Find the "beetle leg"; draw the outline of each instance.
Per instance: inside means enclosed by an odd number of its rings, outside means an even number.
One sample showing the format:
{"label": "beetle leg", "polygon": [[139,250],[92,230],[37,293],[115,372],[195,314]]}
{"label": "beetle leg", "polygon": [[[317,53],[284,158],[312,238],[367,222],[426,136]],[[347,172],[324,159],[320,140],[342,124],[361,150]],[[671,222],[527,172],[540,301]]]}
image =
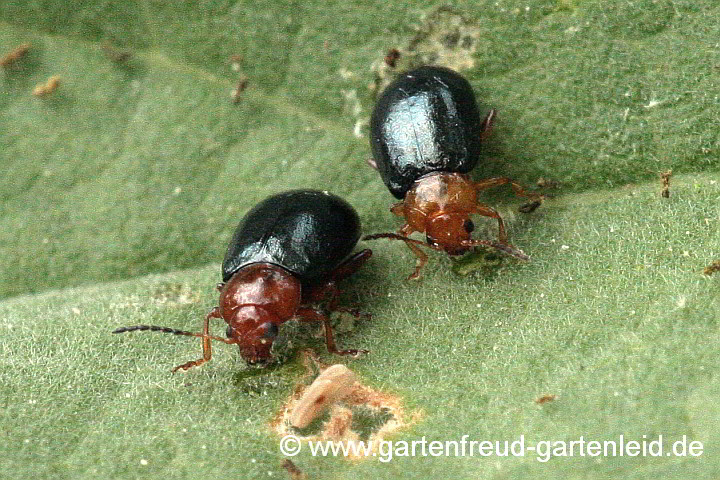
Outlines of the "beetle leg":
{"label": "beetle leg", "polygon": [[474,208],[472,213],[493,218],[498,221],[498,242],[494,242],[482,240],[473,240],[473,239],[462,241],[461,244],[466,247],[481,246],[489,246],[497,249],[517,258],[524,260],[530,260],[526,254],[509,243],[503,220],[499,213],[492,208],[486,205],[478,203]]}
{"label": "beetle leg", "polygon": [[498,237],[500,244],[507,244],[507,234],[505,228],[504,223],[499,213],[492,208],[486,205],[478,203],[474,208],[472,212],[480,215],[496,219],[498,222],[498,230],[499,228]]}
{"label": "beetle leg", "polygon": [[372,250],[368,249],[365,249],[356,253],[344,261],[330,273],[330,279],[334,282],[338,282],[350,276],[362,267],[372,255]]}
{"label": "beetle leg", "polygon": [[341,292],[337,286],[338,282],[348,277],[354,273],[364,265],[372,255],[372,250],[368,249],[364,249],[349,258],[339,265],[331,274],[331,278],[325,287],[325,294],[330,293],[330,301],[327,308],[332,311],[348,313],[357,318],[370,319],[371,314],[362,313],[357,309],[337,306],[338,297]]}
{"label": "beetle leg", "polygon": [[172,371],[174,372],[181,368],[186,370],[193,366],[199,365],[211,359],[211,352],[210,341],[213,340],[229,344],[236,344],[237,340],[215,336],[209,334],[209,318],[222,318],[219,308],[215,307],[206,317],[205,321],[205,325],[203,333],[190,332],[176,329],[169,327],[149,325],[140,325],[121,327],[113,331],[114,334],[136,331],[149,331],[194,337],[198,337],[203,339],[203,350],[204,356],[201,360],[190,362],[174,368]]}
{"label": "beetle leg", "polygon": [[324,326],[326,343],[327,348],[330,353],[341,355],[356,355],[369,352],[368,350],[358,349],[338,350],[337,346],[334,340],[332,329],[329,318],[324,314],[316,309],[311,307],[300,307],[297,311],[295,316],[301,321],[314,322],[322,322]]}
{"label": "beetle leg", "polygon": [[[412,239],[406,239],[405,242],[408,247],[415,254],[416,258],[416,263],[415,268],[412,274],[408,276],[407,280],[411,280],[418,279],[420,274],[421,269],[427,264],[428,257],[414,242],[408,241]],[[417,242],[423,245],[425,245],[420,242]]]}
{"label": "beetle leg", "polygon": [[[409,238],[401,234],[387,233],[382,233],[364,236],[364,240],[369,240],[381,238],[400,240],[405,242],[406,244],[416,256],[416,266],[414,271],[408,278],[408,280],[418,279],[420,271],[425,265],[427,263],[428,257],[418,246],[425,246],[423,247],[438,249],[430,245],[426,245],[425,243]],[[407,229],[403,227],[399,232],[403,232]]]}
{"label": "beetle leg", "polygon": [[203,358],[196,360],[187,362],[172,369],[173,373],[180,369],[187,370],[194,366],[199,366],[210,360],[212,356],[211,341],[211,337],[209,333],[209,324],[211,318],[222,318],[219,307],[215,307],[205,316],[204,327],[202,336],[203,342]]}
{"label": "beetle leg", "polygon": [[369,248],[356,253],[344,261],[330,273],[328,281],[319,285],[312,286],[303,297],[304,303],[321,301],[324,298],[329,295],[333,297],[337,296],[340,292],[336,284],[351,275],[364,265],[371,256],[372,252]]}
{"label": "beetle leg", "polygon": [[486,140],[490,135],[492,129],[492,125],[495,119],[496,115],[496,110],[492,108],[483,121],[481,127],[480,136],[481,140]]}
{"label": "beetle leg", "polygon": [[351,309],[337,306],[337,298],[341,292],[337,285],[337,283],[350,276],[363,266],[372,255],[372,250],[365,249],[356,253],[344,261],[330,273],[330,279],[325,283],[312,287],[304,299],[304,303],[322,300],[324,298],[329,297],[330,301],[327,308],[331,311],[335,311],[349,313],[357,318],[370,318],[370,315],[361,313],[356,309]]}
{"label": "beetle leg", "polygon": [[413,229],[407,222],[398,232],[399,235],[404,238],[406,244],[416,256],[416,264],[414,272],[406,280],[413,280],[419,278],[421,269],[427,264],[428,257],[418,246],[418,245],[431,248],[433,247],[424,243],[409,238],[408,236],[413,233]]}
{"label": "beetle leg", "polygon": [[515,195],[531,199],[531,201],[521,206],[519,210],[524,213],[530,213],[540,206],[545,197],[543,195],[532,192],[528,192],[524,187],[507,177],[493,177],[473,183],[477,192],[488,189],[507,184],[510,184],[515,194]]}

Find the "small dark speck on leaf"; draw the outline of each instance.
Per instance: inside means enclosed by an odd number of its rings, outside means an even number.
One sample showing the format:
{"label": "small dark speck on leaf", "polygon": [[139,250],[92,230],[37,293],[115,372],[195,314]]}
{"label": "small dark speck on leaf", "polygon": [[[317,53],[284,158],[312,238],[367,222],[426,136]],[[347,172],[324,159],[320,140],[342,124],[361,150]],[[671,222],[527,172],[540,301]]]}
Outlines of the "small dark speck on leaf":
{"label": "small dark speck on leaf", "polygon": [[282,466],[289,474],[291,480],[307,480],[307,475],[302,472],[291,460],[287,458],[283,460]]}
{"label": "small dark speck on leaf", "polygon": [[540,405],[553,401],[557,398],[557,395],[551,394],[547,394],[539,397],[535,399],[535,403],[539,405]]}
{"label": "small dark speck on leaf", "polygon": [[391,68],[395,68],[397,64],[397,60],[399,59],[401,55],[400,51],[396,48],[391,48],[387,53],[384,58],[385,63]]}
{"label": "small dark speck on leaf", "polygon": [[244,76],[239,79],[235,89],[234,89],[232,93],[232,97],[233,103],[238,104],[241,100],[242,96],[242,92],[245,91],[248,85],[249,81],[247,77]]}
{"label": "small dark speck on leaf", "polygon": [[720,272],[720,260],[716,260],[706,267],[705,268],[703,273],[708,276],[712,275],[717,272]]}
{"label": "small dark speck on leaf", "polygon": [[663,188],[661,194],[662,198],[670,198],[670,179],[672,174],[672,170],[668,170],[660,174],[663,184]]}
{"label": "small dark speck on leaf", "polygon": [[113,62],[118,64],[122,64],[128,61],[132,57],[132,53],[127,50],[121,50],[114,47],[109,43],[104,43],[101,47],[106,57]]}

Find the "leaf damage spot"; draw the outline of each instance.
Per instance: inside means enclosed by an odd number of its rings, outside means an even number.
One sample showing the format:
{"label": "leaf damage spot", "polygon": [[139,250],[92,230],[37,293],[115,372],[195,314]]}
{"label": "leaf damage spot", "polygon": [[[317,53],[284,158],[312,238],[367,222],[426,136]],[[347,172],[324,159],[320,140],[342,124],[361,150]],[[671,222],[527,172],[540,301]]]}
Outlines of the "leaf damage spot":
{"label": "leaf damage spot", "polygon": [[403,46],[394,46],[370,65],[375,78],[368,88],[375,94],[381,92],[393,79],[397,71],[405,71],[421,65],[441,65],[457,71],[467,70],[475,66],[474,54],[477,50],[483,30],[468,19],[460,12],[449,6],[440,6],[423,17],[420,25],[416,27],[416,34]]}
{"label": "leaf damage spot", "polygon": [[195,303],[199,300],[199,296],[186,285],[179,283],[163,283],[155,287],[151,295],[152,301],[157,304],[165,304],[170,306],[190,304]]}
{"label": "leaf damage spot", "polygon": [[[407,414],[399,397],[373,388],[364,384],[352,374],[353,382],[341,388],[342,393],[329,408],[329,413],[312,421],[302,429],[293,426],[293,414],[304,398],[306,393],[315,387],[306,385],[307,377],[314,376],[310,360],[320,372],[319,378],[330,369],[351,373],[347,367],[338,365],[328,366],[321,363],[310,351],[305,351],[305,359],[308,375],[296,385],[294,391],[280,410],[270,424],[271,430],[281,437],[290,434],[297,436],[302,441],[317,441],[350,442],[363,440],[372,444],[377,449],[385,437],[420,420],[421,412]],[[355,456],[351,453],[348,458],[354,460],[373,457]]]}
{"label": "leaf damage spot", "polygon": [[229,60],[232,71],[236,72],[240,72],[242,67],[242,63],[244,60],[244,56],[239,54],[235,54],[230,56]]}
{"label": "leaf damage spot", "polygon": [[362,138],[365,136],[364,131],[364,127],[368,124],[368,120],[363,113],[363,108],[355,88],[350,90],[341,90],[344,100],[344,109],[355,118],[355,124],[353,128],[353,135],[357,138]]}
{"label": "leaf damage spot", "polygon": [[642,106],[646,109],[650,109],[663,104],[664,102],[665,104],[665,100],[657,100],[653,98],[648,103],[648,104]]}
{"label": "leaf damage spot", "polygon": [[349,393],[355,381],[355,374],[343,364],[336,364],[324,370],[305,391],[293,410],[291,415],[290,422],[293,427],[302,429],[306,427],[328,407],[332,406],[336,401],[341,400]]}

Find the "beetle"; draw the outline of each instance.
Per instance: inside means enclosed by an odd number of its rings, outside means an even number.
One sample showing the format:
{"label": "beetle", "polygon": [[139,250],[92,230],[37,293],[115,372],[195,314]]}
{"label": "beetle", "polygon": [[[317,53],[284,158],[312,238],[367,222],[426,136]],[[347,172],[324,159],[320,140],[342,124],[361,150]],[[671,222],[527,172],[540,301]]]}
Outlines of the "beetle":
{"label": "beetle", "polygon": [[[372,256],[372,250],[366,249],[350,255],[361,236],[361,227],[358,215],[351,205],[339,197],[324,191],[294,190],[268,197],[249,211],[240,222],[229,244],[222,266],[222,283],[218,284],[219,304],[206,315],[202,334],[170,328],[144,325],[119,328],[112,333],[146,330],[203,338],[203,357],[175,367],[172,371],[185,370],[207,363],[212,357],[211,340],[238,345],[242,356],[249,365],[265,364],[271,359],[271,349],[280,325],[292,319],[323,323],[328,352],[341,355],[357,355],[368,351],[359,349],[339,350],[335,343],[329,317],[316,305],[326,299],[329,311],[343,311],[361,317],[357,311],[337,306],[338,282],[353,274]],[[226,338],[210,335],[210,322],[212,318],[225,320],[228,324]]]}
{"label": "beetle", "polygon": [[[496,114],[494,108],[482,120],[471,86],[467,80],[453,70],[437,66],[423,66],[402,74],[384,90],[378,99],[371,116],[370,129],[370,141],[374,159],[367,162],[377,170],[392,195],[402,200],[392,206],[391,213],[405,218],[405,224],[395,233],[368,234],[364,239],[390,238],[404,241],[417,258],[415,270],[407,279],[417,278],[428,257],[419,247],[423,246],[452,255],[460,255],[479,245],[491,246],[519,259],[528,260],[528,256],[520,250],[509,244],[503,220],[494,209],[478,201],[478,192],[508,183],[517,195],[530,198],[531,202],[521,207],[521,211],[530,212],[540,205],[542,196],[526,190],[508,177],[495,177],[475,182],[467,174],[478,164],[482,141],[488,137]],[[470,237],[475,225],[470,218],[472,213],[496,219],[498,223],[498,241],[477,240]],[[415,231],[426,234],[426,244],[408,237]]]}

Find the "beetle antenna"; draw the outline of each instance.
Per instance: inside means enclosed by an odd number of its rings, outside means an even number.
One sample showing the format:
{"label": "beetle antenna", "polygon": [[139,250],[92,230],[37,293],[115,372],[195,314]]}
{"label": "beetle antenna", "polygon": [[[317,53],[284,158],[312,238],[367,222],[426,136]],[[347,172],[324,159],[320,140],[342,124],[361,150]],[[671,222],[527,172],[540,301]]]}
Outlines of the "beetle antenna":
{"label": "beetle antenna", "polygon": [[377,239],[382,238],[401,240],[407,243],[413,243],[424,247],[433,248],[428,245],[420,241],[403,236],[398,234],[392,233],[379,233],[377,234],[372,234],[364,236],[363,239],[364,241]]}
{"label": "beetle antenna", "polygon": [[[531,258],[521,250],[509,244],[492,241],[480,240],[474,240],[461,241],[461,245],[468,247],[481,246],[485,246],[493,248],[505,253],[513,257],[527,261]],[[401,240],[407,243],[411,243],[428,248],[434,248],[420,241],[392,233],[380,233],[378,234],[373,234],[363,237],[363,240],[370,240],[382,238]]]}
{"label": "beetle antenna", "polygon": [[209,335],[205,335],[202,333],[196,333],[165,327],[149,325],[136,325],[134,326],[121,327],[113,331],[114,334],[136,331],[152,331],[177,335],[196,337],[207,338],[229,344],[237,343],[233,339],[229,339],[221,337]]}
{"label": "beetle antenna", "polygon": [[468,247],[481,246],[485,246],[494,248],[520,260],[529,261],[530,257],[521,250],[509,244],[490,241],[472,239],[461,242],[461,245]]}

